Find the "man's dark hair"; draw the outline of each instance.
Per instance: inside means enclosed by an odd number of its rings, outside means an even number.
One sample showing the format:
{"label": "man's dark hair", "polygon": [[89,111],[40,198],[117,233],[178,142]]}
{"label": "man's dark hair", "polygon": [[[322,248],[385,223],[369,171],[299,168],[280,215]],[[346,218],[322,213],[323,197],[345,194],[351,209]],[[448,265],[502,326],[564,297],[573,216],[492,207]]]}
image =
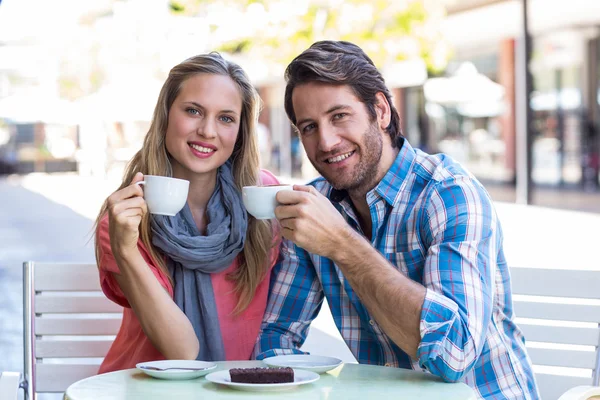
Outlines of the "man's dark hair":
{"label": "man's dark hair", "polygon": [[385,96],[389,104],[391,113],[391,120],[386,130],[391,138],[394,147],[399,147],[403,142],[399,114],[392,102],[392,96],[384,81],[383,77],[372,61],[361,48],[352,43],[343,41],[319,41],[312,45],[293,60],[287,67],[285,72],[286,86],[284,104],[287,115],[294,125],[297,121],[292,102],[292,94],[295,87],[308,82],[318,82],[335,85],[349,85],[359,100],[365,104],[372,120],[377,117],[375,109],[376,95],[379,91]]}

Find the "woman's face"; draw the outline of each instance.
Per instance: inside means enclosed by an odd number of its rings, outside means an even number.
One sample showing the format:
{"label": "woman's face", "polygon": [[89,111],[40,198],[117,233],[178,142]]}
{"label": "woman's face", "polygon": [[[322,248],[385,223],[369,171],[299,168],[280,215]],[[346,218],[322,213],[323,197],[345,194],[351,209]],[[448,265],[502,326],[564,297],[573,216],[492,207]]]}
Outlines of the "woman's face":
{"label": "woman's face", "polygon": [[212,174],[216,173],[217,168],[226,162],[232,154],[239,130],[242,108],[242,97],[238,87],[229,76],[204,73],[200,73],[184,80],[179,94],[169,110],[168,123],[165,141],[167,150],[172,159],[173,177],[191,180],[197,174]]}

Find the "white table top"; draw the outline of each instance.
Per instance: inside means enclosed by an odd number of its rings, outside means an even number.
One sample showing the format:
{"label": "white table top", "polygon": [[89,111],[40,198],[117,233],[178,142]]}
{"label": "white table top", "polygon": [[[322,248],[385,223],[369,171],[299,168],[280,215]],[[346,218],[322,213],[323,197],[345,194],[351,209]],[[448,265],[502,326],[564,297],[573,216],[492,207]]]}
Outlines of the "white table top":
{"label": "white table top", "polygon": [[[131,369],[93,376],[72,384],[65,393],[65,400],[101,400],[105,399],[118,400],[182,398],[209,399],[263,399],[267,398],[280,399],[313,399],[317,400],[350,399],[382,399],[393,398],[427,400],[472,400],[476,399],[474,392],[464,383],[446,383],[429,374],[409,370],[369,365],[344,364],[322,375],[318,381],[296,387],[290,390],[271,392],[257,392],[241,391],[209,382],[203,377],[193,380],[173,381],[154,379],[135,369]],[[228,361],[219,363],[215,371],[233,368],[266,367],[262,361]]]}

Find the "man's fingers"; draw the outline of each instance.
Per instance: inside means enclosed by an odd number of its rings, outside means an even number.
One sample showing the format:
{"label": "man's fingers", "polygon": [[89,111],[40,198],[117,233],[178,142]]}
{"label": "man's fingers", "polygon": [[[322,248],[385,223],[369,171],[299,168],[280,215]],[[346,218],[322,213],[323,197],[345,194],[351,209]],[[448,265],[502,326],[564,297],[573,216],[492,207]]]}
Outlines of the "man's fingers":
{"label": "man's fingers", "polygon": [[285,205],[278,205],[275,209],[275,215],[277,219],[281,221],[285,219],[294,218],[298,216],[296,209],[299,206],[295,205],[287,205],[283,204]]}
{"label": "man's fingers", "polygon": [[[301,202],[307,199],[311,192],[310,187],[306,186],[294,185],[294,190],[282,190],[277,193],[276,198],[277,201],[282,204],[296,204]],[[298,188],[298,190],[295,189]]]}
{"label": "man's fingers", "polygon": [[311,186],[307,185],[293,185],[293,189],[296,191],[309,192],[311,192],[311,189],[315,189]]}

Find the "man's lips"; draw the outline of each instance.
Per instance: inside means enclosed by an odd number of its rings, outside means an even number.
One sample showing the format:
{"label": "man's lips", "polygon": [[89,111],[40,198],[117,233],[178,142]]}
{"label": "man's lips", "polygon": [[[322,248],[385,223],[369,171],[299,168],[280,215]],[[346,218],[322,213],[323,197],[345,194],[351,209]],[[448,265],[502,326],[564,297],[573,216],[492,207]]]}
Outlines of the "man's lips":
{"label": "man's lips", "polygon": [[342,161],[346,159],[355,153],[354,149],[353,151],[348,152],[336,155],[336,156],[331,157],[324,159],[325,163],[330,164],[334,164]]}

